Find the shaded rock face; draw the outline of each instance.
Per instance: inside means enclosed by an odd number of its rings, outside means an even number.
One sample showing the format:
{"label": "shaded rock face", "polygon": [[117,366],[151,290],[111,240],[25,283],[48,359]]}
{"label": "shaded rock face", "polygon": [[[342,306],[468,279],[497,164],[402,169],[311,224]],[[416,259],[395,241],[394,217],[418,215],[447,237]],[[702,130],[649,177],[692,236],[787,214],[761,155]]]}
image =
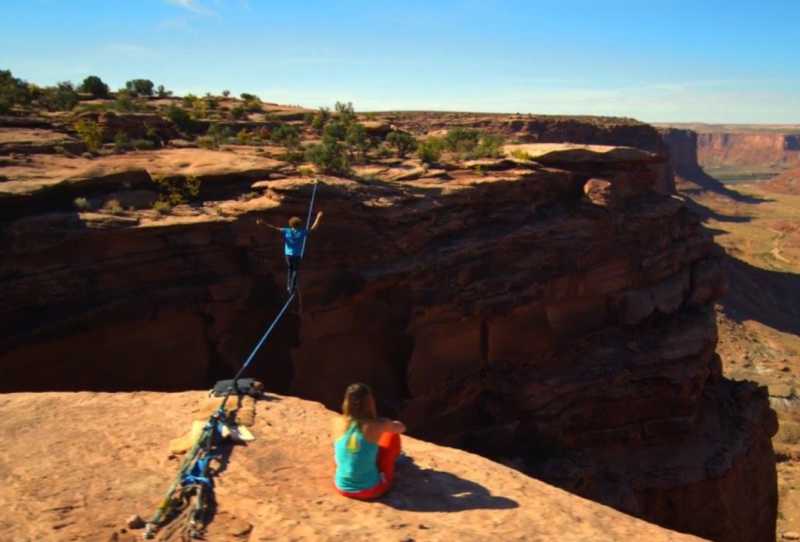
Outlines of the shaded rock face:
{"label": "shaded rock face", "polygon": [[[759,541],[774,538],[776,486],[771,436],[777,428],[764,391],[751,384],[722,379],[712,304],[725,288],[713,246],[681,199],[657,192],[654,175],[632,178],[631,171],[646,171],[659,155],[640,153],[602,162],[602,170],[592,175],[592,161],[523,164],[504,159],[483,175],[464,168],[402,182],[362,182],[325,178],[317,196],[327,218],[312,238],[300,281],[302,296],[256,358],[253,373],[273,388],[338,407],[345,386],[359,380],[374,387],[381,410],[401,416],[416,436],[492,456],[516,459],[520,468],[551,483],[660,524],[716,540]],[[179,389],[200,387],[233,373],[284,301],[280,236],[254,222],[259,215],[276,225],[305,212],[311,192],[310,180],[292,177],[255,183],[261,194],[253,201],[151,222],[63,212],[22,217],[4,225],[2,243],[6,257],[0,265],[0,362],[2,391],[58,389]]]}
{"label": "shaded rock face", "polygon": [[115,135],[122,133],[131,139],[141,139],[151,137],[157,137],[163,141],[177,138],[179,134],[176,128],[172,122],[156,114],[149,114],[133,113],[123,114],[110,111],[105,111],[98,113],[92,112],[84,113],[82,117],[96,122],[102,130],[104,140],[108,142],[114,141]]}
{"label": "shaded rock face", "polygon": [[698,159],[698,134],[694,131],[689,129],[671,128],[662,128],[659,131],[668,148],[673,166],[676,174],[690,178],[695,176],[701,169]]}

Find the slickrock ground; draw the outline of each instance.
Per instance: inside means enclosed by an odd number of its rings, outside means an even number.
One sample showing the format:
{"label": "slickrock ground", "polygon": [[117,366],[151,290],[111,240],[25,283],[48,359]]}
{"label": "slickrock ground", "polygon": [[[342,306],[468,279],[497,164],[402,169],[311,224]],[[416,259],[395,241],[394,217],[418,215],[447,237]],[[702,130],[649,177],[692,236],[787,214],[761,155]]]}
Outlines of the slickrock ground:
{"label": "slickrock ground", "polygon": [[[217,509],[206,535],[209,541],[369,540],[396,541],[512,541],[611,542],[645,540],[649,542],[701,540],[694,537],[669,531],[568,493],[476,455],[405,437],[404,448],[414,462],[399,467],[396,487],[378,502],[366,503],[348,500],[332,491],[332,451],[328,429],[331,412],[317,403],[273,395],[257,404],[254,442],[233,448],[224,469],[216,478]],[[83,393],[8,394],[0,396],[0,431],[4,442],[0,454],[0,540],[19,542],[72,541],[125,542],[141,539],[141,530],[126,529],[124,522],[134,512],[148,518],[177,472],[178,459],[168,459],[167,442],[186,431],[205,393]]]}

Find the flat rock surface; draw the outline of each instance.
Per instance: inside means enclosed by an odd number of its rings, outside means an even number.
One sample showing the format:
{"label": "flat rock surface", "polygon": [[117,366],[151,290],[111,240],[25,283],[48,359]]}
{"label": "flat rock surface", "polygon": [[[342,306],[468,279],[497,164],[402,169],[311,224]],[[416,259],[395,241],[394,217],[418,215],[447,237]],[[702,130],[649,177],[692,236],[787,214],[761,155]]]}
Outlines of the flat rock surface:
{"label": "flat rock surface", "polygon": [[[332,488],[332,452],[328,427],[331,413],[319,404],[288,397],[272,396],[257,404],[253,443],[232,448],[226,468],[216,479],[217,510],[207,534],[207,540],[417,540],[621,541],[626,540],[671,541],[699,539],[657,527],[548,485],[479,456],[405,437],[403,446],[414,462],[398,467],[396,488],[377,502],[356,502],[337,495]],[[148,519],[176,473],[179,460],[167,456],[168,441],[186,432],[206,401],[204,392],[170,393],[8,393],[0,397],[0,432],[5,438],[0,454],[0,539],[18,542],[55,540],[108,541],[140,540],[142,530],[130,530],[125,523],[134,513]]]}
{"label": "flat rock surface", "polygon": [[527,153],[531,160],[546,164],[552,162],[595,162],[644,161],[651,160],[654,156],[647,151],[630,147],[602,145],[588,145],[568,143],[533,143],[529,144],[521,144],[507,145],[503,147],[505,153],[510,156],[514,151]]}
{"label": "flat rock surface", "polygon": [[0,127],[0,144],[13,143],[25,143],[29,144],[36,143],[56,143],[70,139],[63,133],[52,130],[36,128],[22,128]]}
{"label": "flat rock surface", "polygon": [[0,194],[28,194],[62,182],[75,182],[135,170],[147,170],[151,176],[176,175],[209,176],[274,170],[281,166],[281,162],[256,154],[252,148],[240,149],[235,152],[223,150],[214,150],[197,148],[175,149],[162,149],[157,152],[139,151],[93,158],[55,154],[36,154],[8,165],[2,169],[2,174],[9,180],[0,184]]}

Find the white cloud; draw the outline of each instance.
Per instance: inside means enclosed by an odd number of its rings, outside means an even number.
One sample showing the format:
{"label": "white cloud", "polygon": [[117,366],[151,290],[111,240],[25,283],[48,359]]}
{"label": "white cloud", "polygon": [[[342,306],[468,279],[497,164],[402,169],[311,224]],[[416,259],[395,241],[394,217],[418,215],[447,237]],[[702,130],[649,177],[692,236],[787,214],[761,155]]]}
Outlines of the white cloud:
{"label": "white cloud", "polygon": [[214,11],[206,7],[201,4],[196,0],[167,0],[167,2],[173,5],[180,7],[197,14],[204,15],[215,15]]}

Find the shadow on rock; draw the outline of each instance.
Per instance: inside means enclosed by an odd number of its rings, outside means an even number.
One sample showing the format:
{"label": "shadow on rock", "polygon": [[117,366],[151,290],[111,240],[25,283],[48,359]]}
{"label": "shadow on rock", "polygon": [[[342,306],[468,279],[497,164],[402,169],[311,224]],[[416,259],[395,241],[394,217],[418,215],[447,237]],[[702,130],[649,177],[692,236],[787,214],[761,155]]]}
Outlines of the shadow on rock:
{"label": "shadow on rock", "polygon": [[482,509],[507,509],[516,508],[520,505],[515,500],[504,497],[492,495],[487,488],[475,482],[462,478],[451,473],[428,468],[421,468],[411,462],[398,466],[394,488],[378,502],[399,510],[423,512],[451,512]]}
{"label": "shadow on rock", "polygon": [[707,173],[700,167],[676,167],[675,174],[682,179],[682,181],[690,183],[698,188],[692,188],[685,185],[681,190],[681,192],[691,195],[704,191],[709,191],[737,202],[751,204],[758,204],[766,202],[771,200],[759,197],[743,194],[733,189],[728,188],[724,183]]}
{"label": "shadow on rock", "polygon": [[723,260],[726,274],[730,282],[729,292],[720,302],[721,309],[727,317],[739,323],[753,320],[780,331],[795,334],[800,333],[800,274],[788,272],[768,270],[756,267],[726,253]]}

